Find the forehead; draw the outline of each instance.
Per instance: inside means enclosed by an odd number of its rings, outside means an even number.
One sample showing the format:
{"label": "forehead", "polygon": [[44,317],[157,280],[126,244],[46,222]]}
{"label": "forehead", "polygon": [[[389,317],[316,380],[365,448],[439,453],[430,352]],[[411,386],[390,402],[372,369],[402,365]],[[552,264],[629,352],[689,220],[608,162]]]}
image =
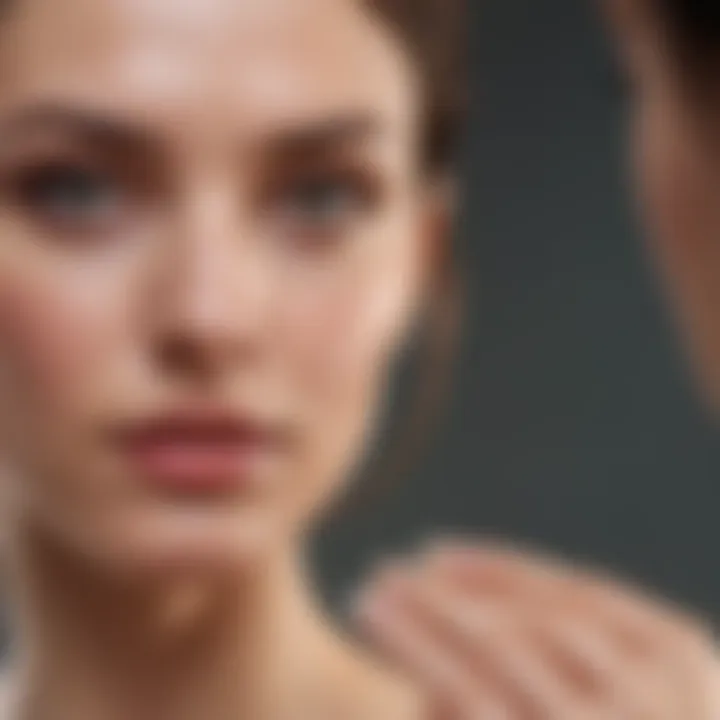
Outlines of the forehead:
{"label": "forehead", "polygon": [[411,65],[391,32],[357,0],[53,0],[19,0],[0,28],[0,112],[35,102],[77,103],[142,116],[144,120],[192,124],[196,119],[253,129],[351,111],[372,110],[399,124],[409,120],[414,114],[416,84]]}

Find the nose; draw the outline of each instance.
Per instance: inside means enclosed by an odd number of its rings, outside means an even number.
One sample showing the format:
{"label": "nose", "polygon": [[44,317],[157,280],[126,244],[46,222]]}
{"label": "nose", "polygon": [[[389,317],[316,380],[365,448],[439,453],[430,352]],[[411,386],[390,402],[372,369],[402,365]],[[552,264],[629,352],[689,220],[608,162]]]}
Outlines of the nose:
{"label": "nose", "polygon": [[157,274],[156,292],[151,311],[156,357],[165,371],[195,376],[212,377],[224,373],[257,353],[263,342],[266,287],[257,246],[244,228],[244,224],[235,197],[223,187],[208,183],[189,197],[174,218]]}

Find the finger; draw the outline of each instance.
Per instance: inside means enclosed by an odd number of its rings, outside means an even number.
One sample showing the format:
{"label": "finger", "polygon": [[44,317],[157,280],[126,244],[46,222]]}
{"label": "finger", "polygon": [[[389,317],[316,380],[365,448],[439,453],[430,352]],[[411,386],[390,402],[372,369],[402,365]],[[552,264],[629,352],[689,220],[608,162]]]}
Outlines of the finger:
{"label": "finger", "polygon": [[[504,556],[492,558],[500,562],[499,571],[522,576],[511,580],[516,586],[514,592],[503,597],[505,608],[517,618],[534,619],[537,634],[544,635],[542,648],[553,656],[552,661],[562,668],[562,676],[571,687],[578,686],[594,692],[595,697],[652,717],[715,718],[711,713],[717,702],[719,665],[715,648],[708,636],[693,632],[682,625],[674,627],[666,614],[658,620],[657,611],[649,602],[639,606],[635,598],[627,598],[621,594],[597,593],[583,603],[557,602],[553,605],[531,602],[537,595],[530,592],[532,579],[537,576],[539,585],[546,577],[546,566],[535,576],[540,566],[536,563],[521,574]],[[464,557],[471,560],[469,570],[476,574],[478,553],[474,547]],[[438,580],[438,573],[429,573],[425,563],[425,581]],[[441,576],[444,586],[457,591],[457,584],[446,582],[447,577]],[[477,604],[479,593],[473,597],[466,591],[465,596]],[[554,641],[550,642],[553,627],[557,627]],[[563,576],[553,582],[562,584]],[[384,576],[393,578],[391,571]]]}
{"label": "finger", "polygon": [[611,634],[604,632],[594,623],[584,623],[578,619],[545,616],[530,624],[538,646],[549,663],[559,668],[561,676],[567,679],[598,707],[603,707],[610,717],[652,718],[652,720],[690,718],[708,720],[717,716],[708,715],[709,689],[702,679],[707,677],[707,666],[703,675],[700,668],[689,663],[687,657],[667,652],[637,656],[629,653]]}
{"label": "finger", "polygon": [[594,619],[623,636],[630,645],[637,644],[642,649],[671,641],[697,648],[714,646],[712,628],[698,618],[678,609],[669,601],[656,598],[598,572],[594,574],[535,554],[531,555],[496,545],[485,546],[455,541],[442,541],[432,546],[420,561],[428,574],[444,579],[471,593],[512,595],[535,606],[546,605],[566,611],[592,613]]}
{"label": "finger", "polygon": [[[456,539],[436,540],[427,545],[424,551],[418,556],[417,564],[431,574],[445,577],[459,583],[469,590],[479,590],[485,593],[495,593],[502,594],[530,587],[542,595],[557,594],[558,589],[557,582],[560,573],[555,571],[550,562],[541,561],[536,556],[496,544],[466,542]],[[564,566],[562,576],[567,576],[568,568]]]}
{"label": "finger", "polygon": [[446,715],[458,720],[481,718],[491,720],[511,720],[517,716],[515,712],[490,684],[480,677],[475,677],[453,654],[437,644],[431,636],[398,604],[388,598],[382,599],[377,595],[367,594],[359,600],[355,614],[360,625],[377,650],[422,684],[437,703],[436,711],[439,717]]}
{"label": "finger", "polygon": [[698,718],[705,720],[718,720],[720,716],[720,667],[716,650],[695,652],[691,648],[663,655],[663,668],[668,685],[681,689],[676,695],[674,707],[677,708],[677,717]]}
{"label": "finger", "polygon": [[678,700],[689,700],[690,685],[679,682],[676,669],[665,668],[670,674],[661,672],[657,663],[637,663],[606,633],[598,632],[597,627],[548,618],[529,617],[520,613],[511,613],[497,604],[483,604],[416,581],[414,586],[396,582],[395,591],[405,590],[404,609],[438,647],[442,647],[466,666],[468,674],[488,679],[524,715],[557,718],[605,717],[654,718],[699,718],[704,716],[679,711]]}
{"label": "finger", "polygon": [[702,619],[698,613],[689,613],[670,600],[651,593],[626,580],[619,579],[606,570],[552,557],[541,553],[497,542],[482,543],[452,539],[437,539],[428,544],[426,551],[419,557],[419,563],[432,571],[444,571],[451,577],[478,581],[482,590],[488,587],[483,581],[494,580],[506,588],[531,588],[540,594],[533,599],[551,599],[555,601],[565,596],[569,599],[580,600],[616,601],[627,608],[634,608],[641,616],[650,616],[674,626],[688,626],[700,631],[705,636],[714,634],[713,623]]}
{"label": "finger", "polygon": [[[397,577],[393,588],[397,602],[402,603],[403,611],[430,643],[455,659],[464,669],[465,674],[476,679],[482,678],[489,683],[518,710],[521,716],[581,719],[589,714],[590,708],[572,683],[562,676],[533,645],[531,635],[523,633],[522,625],[498,604],[479,604],[464,597],[405,577],[401,581]],[[390,588],[386,587],[384,598],[389,596]]]}
{"label": "finger", "polygon": [[594,625],[564,620],[546,621],[537,625],[538,642],[543,646],[545,656],[552,662],[563,669],[563,676],[570,678],[581,688],[585,697],[608,713],[608,717],[651,718],[655,720],[692,716],[668,714],[673,697],[681,687],[676,678],[668,677],[668,668],[659,664],[656,658],[642,662],[627,654],[608,634],[601,631]]}

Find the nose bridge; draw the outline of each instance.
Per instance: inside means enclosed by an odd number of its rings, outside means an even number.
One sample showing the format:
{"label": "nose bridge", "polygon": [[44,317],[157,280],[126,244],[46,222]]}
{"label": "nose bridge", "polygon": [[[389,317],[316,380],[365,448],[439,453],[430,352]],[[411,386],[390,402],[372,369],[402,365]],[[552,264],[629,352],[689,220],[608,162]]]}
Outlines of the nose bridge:
{"label": "nose bridge", "polygon": [[184,189],[173,213],[160,264],[160,284],[156,318],[162,335],[208,356],[220,349],[236,348],[251,341],[261,311],[259,290],[261,282],[256,246],[252,241],[249,228],[242,212],[237,190],[230,182],[206,178]]}

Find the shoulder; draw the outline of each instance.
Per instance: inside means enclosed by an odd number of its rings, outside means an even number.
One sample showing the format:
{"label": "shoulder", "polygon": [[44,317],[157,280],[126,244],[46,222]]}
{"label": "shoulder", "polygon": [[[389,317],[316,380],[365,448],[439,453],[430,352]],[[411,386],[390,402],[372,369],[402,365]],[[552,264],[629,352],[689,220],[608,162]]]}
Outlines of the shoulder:
{"label": "shoulder", "polygon": [[419,720],[426,717],[421,693],[418,688],[398,677],[389,674],[378,679],[375,692],[368,695],[368,705],[365,717],[382,718],[389,720]]}
{"label": "shoulder", "polygon": [[[334,669],[334,682],[343,697],[338,697],[338,713],[334,716],[354,720],[375,720],[379,718],[386,720],[420,720],[426,717],[422,688],[418,687],[374,656],[365,653],[363,649],[356,646],[351,649],[347,648],[342,660],[336,663]],[[352,701],[348,707],[349,698]]]}

